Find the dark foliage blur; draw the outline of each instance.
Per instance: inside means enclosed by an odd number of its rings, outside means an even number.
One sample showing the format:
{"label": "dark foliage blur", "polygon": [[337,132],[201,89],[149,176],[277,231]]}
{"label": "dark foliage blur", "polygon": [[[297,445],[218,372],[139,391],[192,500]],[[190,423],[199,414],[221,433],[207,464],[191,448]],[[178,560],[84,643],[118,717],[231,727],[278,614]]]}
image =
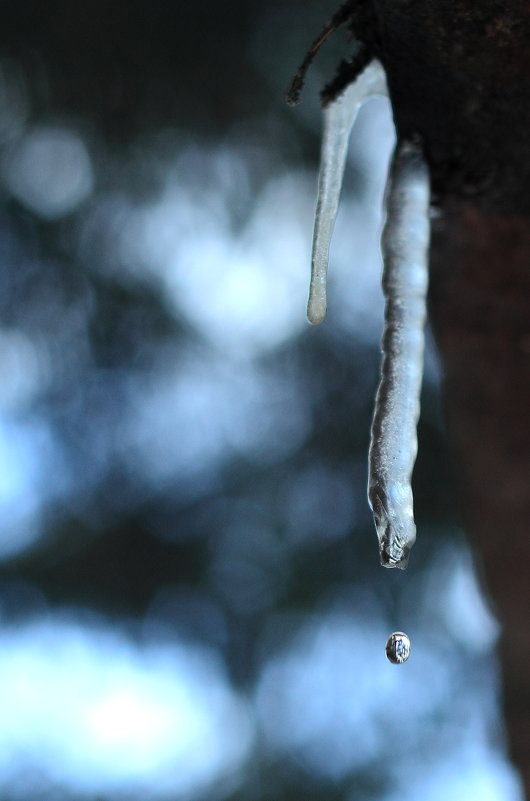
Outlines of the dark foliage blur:
{"label": "dark foliage blur", "polygon": [[[497,745],[495,678],[490,653],[497,629],[479,597],[469,556],[456,526],[439,404],[436,358],[428,356],[415,484],[419,537],[407,574],[381,570],[365,493],[368,432],[379,362],[381,299],[378,291],[380,206],[392,131],[388,106],[380,100],[366,108],[356,128],[332,260],[330,318],[318,331],[305,324],[306,281],[320,124],[318,88],[350,46],[340,34],[319,59],[298,110],[285,107],[282,94],[313,36],[334,6],[290,0],[273,5],[254,2],[29,2],[3,4],[0,31],[0,365],[0,559],[0,796],[5,799],[279,799],[507,798],[510,776]],[[396,668],[383,661],[386,636],[401,627],[411,635],[414,653],[406,667]]]}

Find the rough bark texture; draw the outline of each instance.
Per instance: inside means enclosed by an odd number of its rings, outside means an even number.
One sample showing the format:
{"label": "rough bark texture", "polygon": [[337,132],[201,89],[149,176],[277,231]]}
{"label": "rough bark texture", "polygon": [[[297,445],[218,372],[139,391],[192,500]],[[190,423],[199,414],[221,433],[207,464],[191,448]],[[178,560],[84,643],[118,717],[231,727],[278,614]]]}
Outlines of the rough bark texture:
{"label": "rough bark texture", "polygon": [[433,177],[433,186],[442,215],[435,223],[431,255],[431,314],[445,374],[445,396],[449,431],[464,515],[484,569],[487,586],[504,627],[500,651],[504,669],[504,701],[512,757],[523,774],[527,796],[530,800],[530,207],[530,5],[527,0],[483,0],[479,3],[437,0],[374,0],[379,22],[379,56],[386,67],[399,136],[421,135]]}
{"label": "rough bark texture", "polygon": [[527,190],[530,172],[528,134],[530,127],[530,8],[526,0],[483,0],[479,3],[438,0],[374,0],[379,14],[381,59],[386,67],[398,130],[402,135],[421,134],[432,173],[434,191],[443,199],[452,194],[458,197],[475,197],[479,205],[520,215],[530,213],[530,195]]}
{"label": "rough bark texture", "polygon": [[522,772],[527,795],[530,799],[530,447],[530,223],[526,217],[499,216],[478,211],[474,204],[463,202],[452,206],[434,236],[431,260],[431,314],[445,373],[446,410],[464,516],[484,569],[485,580],[504,628],[500,651],[504,672],[504,704],[513,760]]}

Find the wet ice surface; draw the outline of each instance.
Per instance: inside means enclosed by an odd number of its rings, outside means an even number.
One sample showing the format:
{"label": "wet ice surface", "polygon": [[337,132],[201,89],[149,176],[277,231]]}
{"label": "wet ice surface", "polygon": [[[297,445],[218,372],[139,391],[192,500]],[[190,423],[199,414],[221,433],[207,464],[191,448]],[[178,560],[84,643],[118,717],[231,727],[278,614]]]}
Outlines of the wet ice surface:
{"label": "wet ice surface", "polygon": [[423,376],[424,330],[427,315],[426,300],[428,281],[428,267],[430,187],[428,170],[419,147],[403,141],[398,145],[393,159],[387,194],[387,216],[382,238],[384,268],[382,284],[385,296],[385,324],[382,342],[383,352],[380,381],[376,395],[369,453],[368,495],[379,541],[381,565],[406,569],[409,552],[416,539],[411,478],[417,452],[417,437],[416,428],[420,412],[420,393]]}

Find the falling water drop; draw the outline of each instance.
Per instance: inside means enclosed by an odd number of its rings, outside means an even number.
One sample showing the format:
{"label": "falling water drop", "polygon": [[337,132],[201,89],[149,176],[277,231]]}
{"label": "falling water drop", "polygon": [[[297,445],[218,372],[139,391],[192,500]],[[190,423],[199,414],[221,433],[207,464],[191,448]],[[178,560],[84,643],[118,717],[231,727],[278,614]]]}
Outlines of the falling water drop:
{"label": "falling water drop", "polygon": [[407,635],[402,632],[394,632],[389,637],[386,644],[386,655],[389,661],[395,664],[401,664],[408,660],[410,653],[410,641]]}

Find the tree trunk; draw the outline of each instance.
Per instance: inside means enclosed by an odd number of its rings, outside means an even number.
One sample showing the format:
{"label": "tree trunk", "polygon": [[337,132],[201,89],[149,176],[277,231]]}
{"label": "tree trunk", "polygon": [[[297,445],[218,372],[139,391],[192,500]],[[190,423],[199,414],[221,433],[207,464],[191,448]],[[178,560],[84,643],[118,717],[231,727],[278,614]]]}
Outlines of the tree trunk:
{"label": "tree trunk", "polygon": [[512,756],[523,775],[527,795],[530,799],[530,496],[529,492],[530,460],[530,227],[529,219],[481,213],[473,204],[463,202],[446,211],[446,223],[434,234],[431,261],[431,315],[444,368],[446,409],[455,467],[467,528],[482,561],[488,591],[493,597],[503,628],[500,652],[504,670],[504,703]]}
{"label": "tree trunk", "polygon": [[445,398],[449,433],[465,521],[483,565],[486,582],[502,623],[501,657],[504,670],[504,703],[512,757],[522,773],[527,796],[530,800],[530,241],[530,4],[525,0],[483,0],[479,3],[439,0],[374,0],[379,22],[379,55],[386,68],[399,136],[420,135],[431,171],[434,195],[442,213],[434,223],[431,257],[430,311],[445,376]]}

